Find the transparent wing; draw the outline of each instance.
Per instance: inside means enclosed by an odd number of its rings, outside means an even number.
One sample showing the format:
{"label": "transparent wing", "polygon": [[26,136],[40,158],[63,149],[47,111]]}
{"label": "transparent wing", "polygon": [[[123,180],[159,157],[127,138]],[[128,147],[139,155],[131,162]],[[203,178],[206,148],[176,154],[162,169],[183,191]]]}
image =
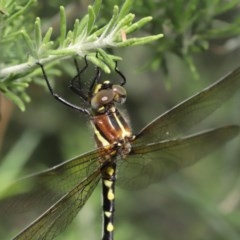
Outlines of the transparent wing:
{"label": "transparent wing", "polygon": [[119,173],[117,181],[117,185],[127,189],[138,189],[143,188],[152,183],[160,181],[165,177],[179,169],[186,167],[193,164],[210,153],[218,149],[230,140],[238,135],[240,131],[240,126],[227,126],[224,127],[189,136],[181,139],[169,140],[141,146],[133,146],[131,153],[127,158],[123,160],[119,167]]}
{"label": "transparent wing", "polygon": [[43,240],[41,239],[49,240],[53,239],[64,230],[71,223],[73,219],[77,214],[83,206],[95,188],[101,177],[100,171],[99,169],[93,173],[78,185],[70,191],[48,210],[29,226],[25,229],[18,235],[13,240],[25,240],[30,239]]}
{"label": "transparent wing", "polygon": [[217,109],[230,98],[234,95],[234,94],[240,87],[240,68],[237,69],[197,94],[177,105],[170,110],[161,115],[150,123],[144,128],[140,132],[137,136],[135,142],[136,144],[140,144],[154,142],[158,142],[162,140],[170,139],[178,136],[182,134],[201,121]]}
{"label": "transparent wing", "polygon": [[[4,218],[0,218],[0,235],[1,239],[4,231],[7,228],[10,233],[10,227],[21,229],[34,220],[58,201],[70,191],[75,188],[79,189],[83,185],[82,181],[89,175],[90,175],[99,168],[99,157],[101,156],[98,149],[72,159],[52,168],[25,178],[13,184],[9,190],[9,193],[14,193],[0,201],[0,216],[4,216]],[[81,193],[82,196],[78,199],[80,206],[84,204],[86,196]],[[91,192],[95,181],[88,186],[91,186]],[[32,238],[24,238],[28,240]]]}

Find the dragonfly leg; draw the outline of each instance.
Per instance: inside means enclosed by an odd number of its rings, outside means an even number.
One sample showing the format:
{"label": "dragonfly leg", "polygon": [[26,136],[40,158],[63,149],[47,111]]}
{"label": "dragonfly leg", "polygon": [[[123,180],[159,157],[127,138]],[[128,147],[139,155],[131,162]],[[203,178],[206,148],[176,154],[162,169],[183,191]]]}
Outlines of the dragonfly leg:
{"label": "dragonfly leg", "polygon": [[43,76],[45,80],[49,90],[52,96],[58,101],[62,103],[71,108],[81,112],[87,115],[90,115],[89,111],[86,109],[81,107],[74,104],[73,104],[57,94],[58,93],[55,93],[49,81],[43,65],[42,64],[38,62],[37,64],[40,66],[43,74]]}

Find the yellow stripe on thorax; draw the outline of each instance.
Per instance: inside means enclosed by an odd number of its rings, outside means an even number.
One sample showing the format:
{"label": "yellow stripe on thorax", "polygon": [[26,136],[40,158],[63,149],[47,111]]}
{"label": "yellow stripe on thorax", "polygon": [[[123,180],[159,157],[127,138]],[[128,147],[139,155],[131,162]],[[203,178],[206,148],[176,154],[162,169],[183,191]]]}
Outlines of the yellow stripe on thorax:
{"label": "yellow stripe on thorax", "polygon": [[102,146],[108,146],[110,144],[101,134],[97,129],[94,124],[92,124],[94,129],[94,132],[98,140],[101,142]]}
{"label": "yellow stripe on thorax", "polygon": [[131,134],[128,130],[127,132],[125,128],[117,116],[116,111],[114,111],[113,116],[114,114],[114,118],[115,118],[117,122],[119,127],[120,127],[122,134],[122,136],[123,138],[127,136],[130,136]]}

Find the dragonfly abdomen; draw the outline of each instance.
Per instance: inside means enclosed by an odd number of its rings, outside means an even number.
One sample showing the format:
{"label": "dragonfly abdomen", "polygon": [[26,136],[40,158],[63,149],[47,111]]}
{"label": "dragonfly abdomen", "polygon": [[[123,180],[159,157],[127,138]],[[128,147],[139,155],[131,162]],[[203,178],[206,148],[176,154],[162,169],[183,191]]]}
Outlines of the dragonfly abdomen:
{"label": "dragonfly abdomen", "polygon": [[116,171],[116,164],[115,162],[111,162],[102,167],[102,184],[103,204],[103,217],[104,221],[103,228],[103,235],[102,240],[112,240],[113,238],[114,225],[113,220],[114,220],[115,202],[115,191]]}

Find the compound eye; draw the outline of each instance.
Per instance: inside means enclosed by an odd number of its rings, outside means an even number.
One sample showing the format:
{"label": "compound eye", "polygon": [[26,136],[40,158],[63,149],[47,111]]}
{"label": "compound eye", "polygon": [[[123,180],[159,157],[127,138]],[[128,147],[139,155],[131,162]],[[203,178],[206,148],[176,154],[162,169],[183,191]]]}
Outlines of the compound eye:
{"label": "compound eye", "polygon": [[101,90],[92,97],[91,102],[91,107],[95,110],[101,110],[101,108],[105,109],[104,106],[105,106],[112,102],[114,98],[114,93],[112,89],[104,89],[102,90]]}
{"label": "compound eye", "polygon": [[123,86],[117,85],[113,85],[112,88],[114,92],[114,101],[118,102],[116,103],[121,103],[121,104],[125,102],[126,100],[127,93],[125,89],[126,88],[121,87]]}

